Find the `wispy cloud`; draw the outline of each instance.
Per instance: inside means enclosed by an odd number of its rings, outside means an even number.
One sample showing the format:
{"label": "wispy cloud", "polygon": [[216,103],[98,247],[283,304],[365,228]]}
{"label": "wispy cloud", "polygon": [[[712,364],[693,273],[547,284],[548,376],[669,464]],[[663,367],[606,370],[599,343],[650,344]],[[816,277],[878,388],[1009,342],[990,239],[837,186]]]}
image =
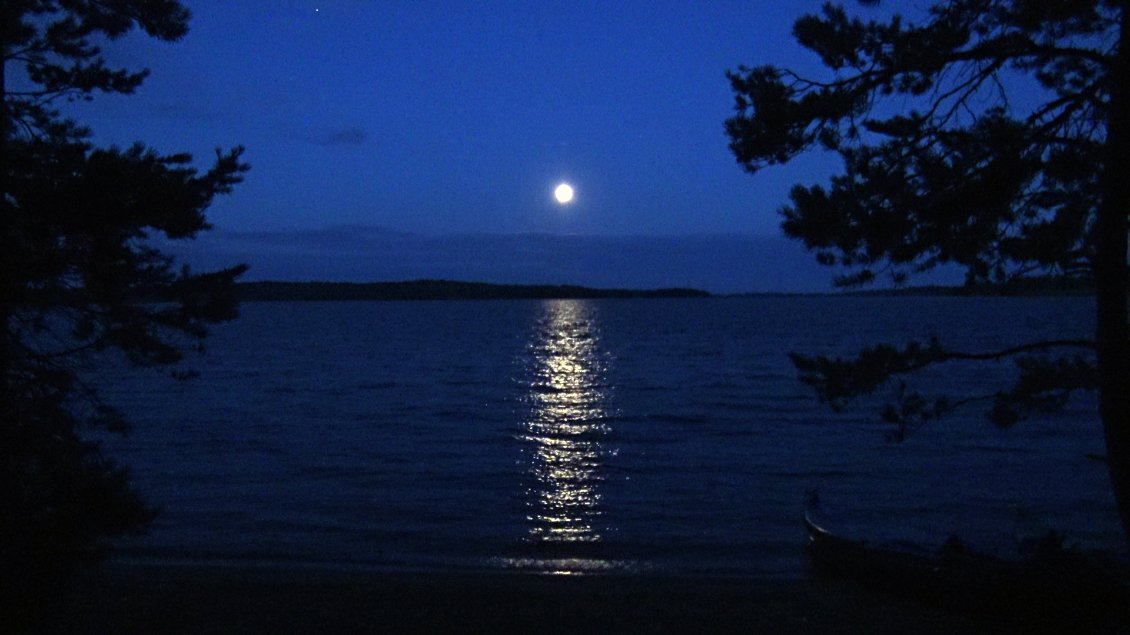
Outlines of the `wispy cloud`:
{"label": "wispy cloud", "polygon": [[361,128],[354,126],[349,126],[334,130],[311,139],[315,144],[323,146],[342,146],[361,145],[367,143],[369,139],[368,134]]}

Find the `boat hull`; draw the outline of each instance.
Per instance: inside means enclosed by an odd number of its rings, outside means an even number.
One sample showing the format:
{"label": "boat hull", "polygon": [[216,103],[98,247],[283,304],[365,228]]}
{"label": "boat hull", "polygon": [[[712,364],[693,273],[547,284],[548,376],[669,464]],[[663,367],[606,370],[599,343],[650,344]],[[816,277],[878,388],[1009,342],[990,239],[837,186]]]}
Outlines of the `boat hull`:
{"label": "boat hull", "polygon": [[807,554],[814,573],[820,576],[856,582],[883,591],[945,607],[994,613],[1019,611],[1033,614],[1043,612],[1126,613],[1130,605],[1130,597],[1124,577],[1107,565],[1087,555],[1062,548],[1051,538],[1027,558],[1010,559],[974,552],[953,538],[936,550],[906,545],[881,545],[839,536],[828,529],[815,497],[811,497],[805,509],[805,524],[808,531]]}

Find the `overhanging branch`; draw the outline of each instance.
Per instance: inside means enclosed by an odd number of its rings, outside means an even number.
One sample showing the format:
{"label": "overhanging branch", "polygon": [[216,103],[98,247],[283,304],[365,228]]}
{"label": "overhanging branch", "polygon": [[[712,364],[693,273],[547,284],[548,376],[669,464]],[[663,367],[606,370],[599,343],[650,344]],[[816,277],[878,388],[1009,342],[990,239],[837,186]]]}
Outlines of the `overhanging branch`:
{"label": "overhanging branch", "polygon": [[947,351],[945,358],[939,361],[959,360],[982,361],[998,360],[1006,357],[1053,348],[1082,348],[1094,350],[1095,341],[1087,339],[1072,339],[1068,340],[1051,340],[1031,343],[987,353],[967,353],[955,351]]}

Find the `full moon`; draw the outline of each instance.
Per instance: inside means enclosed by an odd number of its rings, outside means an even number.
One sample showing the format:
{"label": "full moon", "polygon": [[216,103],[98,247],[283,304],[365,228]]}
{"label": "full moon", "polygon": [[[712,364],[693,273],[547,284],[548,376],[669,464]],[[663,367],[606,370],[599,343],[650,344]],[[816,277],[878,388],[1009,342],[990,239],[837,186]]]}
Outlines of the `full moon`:
{"label": "full moon", "polygon": [[572,201],[574,197],[574,188],[567,183],[560,183],[554,191],[554,196],[558,203],[562,204],[566,204]]}

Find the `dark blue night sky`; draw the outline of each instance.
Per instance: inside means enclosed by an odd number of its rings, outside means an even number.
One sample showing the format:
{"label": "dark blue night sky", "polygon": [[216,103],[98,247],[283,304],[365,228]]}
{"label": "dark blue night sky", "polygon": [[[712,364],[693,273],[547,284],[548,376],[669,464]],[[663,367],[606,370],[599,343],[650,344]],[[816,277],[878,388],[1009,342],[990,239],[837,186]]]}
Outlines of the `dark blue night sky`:
{"label": "dark blue night sky", "polygon": [[[176,44],[157,43],[137,34],[104,47],[111,62],[153,70],[138,94],[69,105],[67,110],[94,129],[96,143],[125,145],[140,139],[165,152],[190,151],[203,163],[215,148],[244,144],[253,170],[235,192],[214,204],[210,216],[217,229],[185,253],[204,265],[232,258],[252,264],[249,279],[401,278],[450,277],[496,281],[664,286],[694,283],[716,291],[825,289],[832,274],[817,267],[803,249],[778,237],[778,210],[793,183],[823,181],[838,163],[817,153],[753,177],[742,172],[728,151],[723,126],[733,107],[725,70],[767,62],[819,74],[818,60],[793,42],[790,25],[801,13],[819,10],[819,2],[380,2],[365,0],[235,2],[200,0],[187,3],[194,13],[188,38]],[[576,187],[576,199],[568,206],[557,205],[551,192],[563,180]],[[488,259],[473,248],[448,249],[450,241],[481,241],[495,253]],[[367,246],[325,237],[375,233],[382,238]],[[671,239],[683,243],[682,270],[667,261]],[[554,252],[544,258],[565,264],[530,263],[540,249]],[[602,249],[623,256],[599,262]]]}

